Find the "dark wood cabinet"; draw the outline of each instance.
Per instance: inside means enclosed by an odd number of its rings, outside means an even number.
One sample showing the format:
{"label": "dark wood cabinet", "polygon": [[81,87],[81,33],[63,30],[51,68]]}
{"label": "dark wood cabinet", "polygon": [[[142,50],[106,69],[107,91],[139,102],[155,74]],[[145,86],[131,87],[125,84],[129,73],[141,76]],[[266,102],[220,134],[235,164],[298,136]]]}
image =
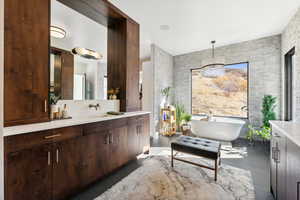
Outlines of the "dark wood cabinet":
{"label": "dark wood cabinet", "polygon": [[109,165],[109,172],[111,172],[120,167],[129,161],[128,142],[129,138],[127,136],[127,124],[120,124],[117,126],[109,131],[109,157],[107,161],[108,161]]}
{"label": "dark wood cabinet", "polygon": [[31,123],[49,121],[48,107],[49,63],[49,44],[50,38],[49,34],[50,20],[50,0],[26,0],[26,2],[19,0],[6,0],[4,3],[4,14],[5,18],[4,31],[4,125],[8,126]]}
{"label": "dark wood cabinet", "polygon": [[64,199],[70,195],[73,194],[81,188],[81,162],[83,158],[81,155],[81,149],[77,147],[81,146],[81,138],[71,139],[66,141],[53,144],[52,154],[53,160],[53,180],[52,178],[53,184],[53,199],[57,200]]}
{"label": "dark wood cabinet", "polygon": [[142,119],[141,128],[140,127],[141,131],[139,133],[139,152],[137,153],[142,153],[149,152],[150,146],[150,120],[149,115],[145,115]]}
{"label": "dark wood cabinet", "polygon": [[130,138],[128,141],[128,146],[129,158],[131,159],[135,159],[137,155],[138,155],[140,150],[139,147],[140,138],[139,137],[140,123],[138,123],[138,121],[137,117],[131,117],[133,118],[129,118],[128,123],[128,138]]}
{"label": "dark wood cabinet", "polygon": [[117,119],[78,126],[74,126],[33,133],[4,137],[5,161],[5,195],[7,200],[59,200],[67,198],[81,189],[94,182],[124,165],[129,161],[135,159],[137,155],[147,149],[150,140],[149,131],[149,114],[134,117]]}
{"label": "dark wood cabinet", "polygon": [[16,152],[11,152],[6,154],[5,165],[5,199],[8,200],[52,200],[52,187],[51,183],[52,177],[52,149],[51,145],[43,145],[36,147]]}
{"label": "dark wood cabinet", "polygon": [[[120,88],[120,92],[119,96],[120,102],[120,110],[125,112],[136,111],[140,110],[139,87],[139,73],[140,69],[139,64],[139,24],[129,19],[123,19],[116,21],[108,27],[108,88]],[[117,47],[120,51],[114,51]]]}
{"label": "dark wood cabinet", "polygon": [[291,200],[300,200],[300,152],[300,147],[298,146],[294,143],[289,140],[287,140],[287,168],[286,170],[287,174],[286,185],[287,191],[287,195],[286,199]]}
{"label": "dark wood cabinet", "polygon": [[127,50],[127,74],[126,79],[127,77],[126,86],[126,110],[127,112],[140,110],[139,77],[140,70],[139,55],[139,24],[136,23],[131,20],[127,20],[127,46],[126,44]]}
{"label": "dark wood cabinet", "polygon": [[88,185],[98,180],[106,174],[108,173],[108,169],[109,165],[108,163],[109,153],[109,135],[108,130],[101,130],[100,128],[99,132],[85,132],[86,135],[81,139],[82,143],[81,144],[81,153],[84,158],[82,162],[81,170],[82,182],[83,186]]}

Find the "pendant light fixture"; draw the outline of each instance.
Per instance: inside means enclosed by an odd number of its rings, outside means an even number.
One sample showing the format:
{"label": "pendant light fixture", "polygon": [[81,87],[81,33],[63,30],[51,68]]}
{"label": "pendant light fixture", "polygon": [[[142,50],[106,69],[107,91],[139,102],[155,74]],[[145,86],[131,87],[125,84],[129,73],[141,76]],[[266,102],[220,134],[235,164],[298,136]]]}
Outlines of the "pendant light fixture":
{"label": "pendant light fixture", "polygon": [[73,49],[72,48],[72,52],[74,55],[78,55],[84,58],[98,60],[104,57],[99,53],[95,51],[89,49],[77,47]]}
{"label": "pendant light fixture", "polygon": [[53,37],[61,39],[65,37],[66,36],[66,32],[63,28],[56,26],[50,26],[50,35]]}
{"label": "pendant light fixture", "polygon": [[212,50],[212,55],[211,59],[206,59],[202,61],[202,67],[200,68],[212,67],[217,68],[224,67],[225,63],[224,65],[224,59],[220,58],[215,58],[215,45],[216,41],[214,39],[212,42],[211,40]]}

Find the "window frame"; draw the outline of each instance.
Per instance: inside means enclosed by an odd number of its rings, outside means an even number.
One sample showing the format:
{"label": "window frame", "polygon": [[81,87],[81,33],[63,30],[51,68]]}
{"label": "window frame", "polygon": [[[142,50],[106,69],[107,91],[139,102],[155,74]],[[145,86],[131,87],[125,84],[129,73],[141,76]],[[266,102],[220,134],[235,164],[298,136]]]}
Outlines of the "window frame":
{"label": "window frame", "polygon": [[[284,116],[283,116],[285,121],[292,121],[294,118],[294,110],[293,112],[294,106],[294,93],[293,89],[294,85],[294,77],[295,63],[293,59],[294,58],[295,60],[296,53],[295,55],[296,51],[295,47],[294,47],[291,49],[285,54],[284,59],[284,86],[283,84],[284,92]],[[289,105],[286,104],[289,103]]]}
{"label": "window frame", "polygon": [[[229,64],[225,64],[225,66],[230,65],[247,64],[247,116],[245,117],[230,116],[214,115],[216,117],[232,118],[235,119],[249,119],[249,61],[244,61],[246,62],[240,62]],[[206,68],[206,65],[205,67],[191,68],[190,71],[190,86],[191,84],[190,91],[190,112],[192,115],[193,116],[203,116],[205,115],[197,114],[193,114],[192,110],[193,106],[193,102],[192,98],[193,94],[193,83],[192,74],[193,70],[198,70]]]}

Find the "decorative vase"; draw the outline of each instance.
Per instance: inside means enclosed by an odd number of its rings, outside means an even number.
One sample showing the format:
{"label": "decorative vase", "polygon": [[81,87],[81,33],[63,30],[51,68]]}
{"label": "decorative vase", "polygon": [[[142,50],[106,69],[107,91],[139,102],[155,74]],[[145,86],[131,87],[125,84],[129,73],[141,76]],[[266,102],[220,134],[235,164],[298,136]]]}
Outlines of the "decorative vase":
{"label": "decorative vase", "polygon": [[169,105],[168,98],[169,97],[164,96],[164,98],[162,100],[161,104],[161,108],[168,108],[170,104]]}
{"label": "decorative vase", "polygon": [[54,113],[57,113],[58,111],[58,107],[59,109],[58,105],[53,104],[53,106],[52,104],[50,108],[51,110],[50,115],[50,119],[53,120],[54,118]]}

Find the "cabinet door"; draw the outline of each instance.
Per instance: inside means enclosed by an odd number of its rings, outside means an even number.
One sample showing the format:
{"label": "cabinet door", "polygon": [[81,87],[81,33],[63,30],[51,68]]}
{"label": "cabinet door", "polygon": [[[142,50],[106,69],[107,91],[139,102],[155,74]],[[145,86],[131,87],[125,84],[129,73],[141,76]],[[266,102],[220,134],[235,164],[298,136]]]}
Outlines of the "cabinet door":
{"label": "cabinet door", "polygon": [[43,145],[43,146],[21,151],[8,154],[6,159],[5,168],[5,200],[51,200],[52,198],[51,188],[52,172],[52,164],[51,145]]}
{"label": "cabinet door", "polygon": [[[271,190],[275,199],[277,198],[277,167],[276,156],[276,152],[278,147],[278,143],[277,138],[272,135],[271,143],[270,144],[270,163],[271,167],[270,168],[270,176],[271,186]],[[274,133],[274,129],[273,132],[272,134]]]}
{"label": "cabinet door", "polygon": [[53,186],[53,196],[55,200],[64,199],[70,195],[77,192],[81,185],[81,168],[80,170],[81,162],[81,151],[80,147],[81,143],[81,137],[77,138],[71,139],[59,143],[55,143],[53,146]]}
{"label": "cabinet door", "polygon": [[129,120],[127,132],[128,138],[128,149],[129,159],[135,159],[139,152],[139,124],[137,120],[137,118],[133,117],[135,118],[129,119]]}
{"label": "cabinet door", "polygon": [[26,4],[23,0],[7,0],[4,2],[5,16],[4,41],[4,118],[5,126],[9,126],[37,122],[49,121],[48,105],[49,63],[49,44],[50,0],[26,0]]}
{"label": "cabinet door", "polygon": [[286,137],[278,132],[277,131],[277,135],[275,135],[278,139],[278,148],[276,157],[277,161],[277,198],[280,199],[286,199]]}
{"label": "cabinet door", "polygon": [[126,92],[126,111],[136,111],[140,110],[141,104],[139,90],[139,78],[140,74],[139,57],[139,24],[136,23],[129,20],[127,20],[127,63]]}
{"label": "cabinet door", "polygon": [[84,136],[82,140],[81,148],[81,152],[83,159],[82,165],[81,168],[82,184],[85,186],[96,181],[107,173],[109,164],[108,162],[111,158],[109,155],[109,140],[108,131],[104,130],[99,132],[98,132]]}
{"label": "cabinet door", "polygon": [[150,147],[150,128],[149,119],[149,115],[147,116],[143,116],[143,118],[141,126],[139,135],[140,141],[139,147],[140,151],[140,153],[144,153],[149,151]]}
{"label": "cabinet door", "polygon": [[109,149],[109,154],[110,156],[108,161],[109,165],[109,172],[110,172],[118,168],[128,162],[129,158],[128,150],[127,129],[127,125],[123,125],[125,126],[120,126],[113,129],[109,131],[109,144],[110,142]]}
{"label": "cabinet door", "polygon": [[295,144],[288,139],[287,140],[287,182],[286,186],[287,190],[287,198],[285,199],[292,200],[300,200],[299,194],[300,194],[300,147]]}

